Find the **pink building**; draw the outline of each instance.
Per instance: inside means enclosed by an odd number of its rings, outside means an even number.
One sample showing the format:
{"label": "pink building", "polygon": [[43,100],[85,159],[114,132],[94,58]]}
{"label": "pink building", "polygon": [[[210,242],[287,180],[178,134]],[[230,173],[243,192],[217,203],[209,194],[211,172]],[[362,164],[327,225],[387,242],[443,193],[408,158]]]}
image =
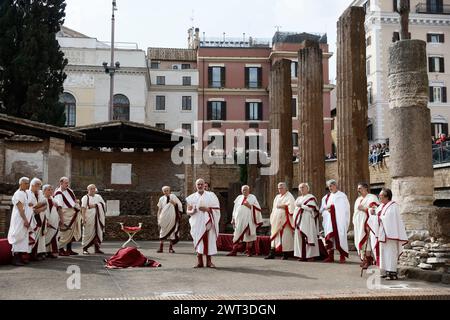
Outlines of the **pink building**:
{"label": "pink building", "polygon": [[[319,35],[277,32],[273,38],[271,47],[270,40],[238,39],[205,40],[194,42],[194,47],[198,46],[197,59],[197,64],[199,71],[198,110],[198,119],[202,127],[198,133],[204,135],[211,141],[215,139],[222,139],[227,129],[254,129],[246,133],[246,137],[258,135],[261,129],[269,129],[269,116],[270,112],[269,97],[269,84],[271,65],[279,59],[285,58],[292,60],[293,113],[293,137],[297,142],[294,142],[294,154],[298,152],[298,131],[297,77],[298,51],[302,46],[304,40],[313,38],[319,41],[324,54],[324,107],[325,129],[324,136],[326,153],[331,153],[331,127],[330,114],[330,93],[332,86],[329,85],[328,72],[328,59],[332,56],[328,52],[328,45],[325,35]],[[195,33],[198,37],[198,28]]]}

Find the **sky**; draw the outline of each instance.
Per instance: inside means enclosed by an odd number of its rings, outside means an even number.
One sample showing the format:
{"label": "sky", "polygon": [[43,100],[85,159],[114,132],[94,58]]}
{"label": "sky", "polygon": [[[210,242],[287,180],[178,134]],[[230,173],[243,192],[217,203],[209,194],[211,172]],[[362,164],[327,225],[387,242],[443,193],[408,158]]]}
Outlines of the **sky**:
{"label": "sky", "polygon": [[[137,43],[139,48],[145,50],[149,47],[166,47],[187,48],[187,30],[192,26],[200,28],[200,36],[205,32],[205,37],[223,37],[223,32],[228,37],[242,37],[243,33],[254,38],[271,38],[277,29],[281,31],[327,33],[331,52],[336,52],[336,23],[339,17],[353,0],[196,0],[166,0],[162,1],[148,0],[116,0],[117,4],[115,31],[115,41]],[[112,0],[66,0],[67,5],[66,10],[65,26],[99,40],[110,41],[111,33],[111,7]],[[330,79],[334,83],[335,73],[335,54],[330,61]]]}

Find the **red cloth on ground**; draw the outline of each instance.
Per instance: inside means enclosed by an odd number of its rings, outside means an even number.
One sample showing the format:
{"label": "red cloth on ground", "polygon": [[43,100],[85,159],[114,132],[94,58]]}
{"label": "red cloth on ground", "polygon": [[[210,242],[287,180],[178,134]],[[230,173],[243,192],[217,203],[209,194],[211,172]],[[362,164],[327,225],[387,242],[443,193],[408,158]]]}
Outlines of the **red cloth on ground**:
{"label": "red cloth on ground", "polygon": [[139,227],[124,227],[122,230],[126,232],[132,232],[139,231],[142,229]]}
{"label": "red cloth on ground", "polygon": [[114,256],[107,260],[105,259],[106,264],[105,267],[112,269],[120,268],[141,267],[161,267],[161,264],[153,260],[146,258],[137,248],[133,247],[125,247],[127,248],[122,248],[118,250]]}
{"label": "red cloth on ground", "polygon": [[12,248],[7,239],[0,239],[0,265],[6,265],[11,263],[12,259],[12,251],[11,253]]}
{"label": "red cloth on ground", "polygon": [[[253,254],[258,255],[267,255],[270,251],[270,236],[258,236],[252,248]],[[233,247],[233,234],[226,234],[220,233],[217,242],[217,247],[218,251],[231,251]],[[240,243],[238,252],[245,252],[245,243]]]}

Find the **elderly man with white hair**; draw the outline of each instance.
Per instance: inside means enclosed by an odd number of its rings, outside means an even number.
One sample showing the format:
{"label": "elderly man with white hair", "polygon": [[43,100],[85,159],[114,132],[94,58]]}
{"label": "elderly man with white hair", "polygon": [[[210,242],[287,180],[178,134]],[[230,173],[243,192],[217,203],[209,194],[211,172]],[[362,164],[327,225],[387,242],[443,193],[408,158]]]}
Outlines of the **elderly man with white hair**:
{"label": "elderly man with white hair", "polygon": [[29,244],[32,246],[31,257],[32,260],[37,260],[39,261],[44,259],[46,254],[46,241],[45,236],[47,228],[47,222],[45,213],[47,206],[47,202],[45,198],[41,189],[42,184],[41,180],[37,178],[33,178],[30,183],[30,187],[29,189],[31,196],[31,203],[33,204],[34,220],[32,223],[34,227],[34,242]]}
{"label": "elderly man with white hair", "polygon": [[[54,197],[58,204],[58,210],[61,210],[61,214],[63,218],[63,225],[60,229],[59,247],[60,245],[59,255],[62,256],[77,255],[79,254],[72,250],[72,241],[79,241],[81,237],[81,217],[79,204],[73,191],[69,187],[69,179],[66,177],[62,177],[59,182],[60,186],[55,191]],[[67,251],[63,250],[66,245]]]}
{"label": "elderly man with white hair", "polygon": [[233,249],[227,256],[236,256],[239,247],[239,243],[243,241],[246,243],[246,254],[249,258],[252,254],[252,246],[257,237],[256,231],[263,223],[262,221],[261,208],[257,199],[253,194],[250,194],[250,187],[247,185],[243,185],[241,189],[242,194],[237,197],[234,202],[234,207],[232,215],[232,224],[234,228],[233,245]]}
{"label": "elderly man with white hair", "polygon": [[333,180],[327,181],[327,186],[330,192],[322,200],[320,211],[323,218],[323,226],[325,237],[328,256],[324,261],[329,263],[334,262],[334,249],[338,250],[340,257],[340,263],[345,263],[346,259],[349,255],[347,235],[350,221],[350,204],[346,195],[338,189],[337,181]]}
{"label": "elderly man with white hair", "polygon": [[215,268],[211,256],[217,254],[217,239],[219,234],[220,204],[216,195],[212,192],[205,190],[205,181],[199,178],[196,182],[196,187],[197,191],[186,198],[187,206],[187,214],[191,216],[189,220],[191,228],[191,235],[193,239],[195,249],[197,253],[197,264],[193,267],[198,268],[204,267],[203,260],[203,255],[206,255],[206,266],[210,268]]}
{"label": "elderly man with white hair", "polygon": [[169,186],[162,187],[163,196],[160,197],[157,207],[158,207],[157,217],[158,225],[160,229],[160,245],[158,253],[163,253],[164,240],[170,240],[169,253],[175,253],[173,247],[179,240],[179,229],[182,211],[183,211],[181,202],[176,195],[172,194]]}
{"label": "elderly man with white hair", "polygon": [[47,257],[52,258],[57,258],[58,250],[59,247],[58,244],[59,228],[61,224],[62,218],[59,214],[57,209],[58,205],[56,201],[52,196],[54,191],[53,186],[47,184],[42,187],[43,194],[45,198],[47,205],[45,212],[46,222],[47,220],[47,226],[45,234],[46,249],[47,253]]}
{"label": "elderly man with white hair", "polygon": [[83,224],[82,240],[83,254],[89,254],[88,250],[93,244],[95,248],[95,253],[103,254],[100,248],[100,246],[103,240],[103,236],[105,228],[105,202],[101,196],[102,195],[97,194],[97,189],[94,184],[90,184],[87,188],[88,194],[82,197],[81,204],[82,226]]}
{"label": "elderly man with white hair", "polygon": [[286,183],[281,182],[277,184],[279,193],[274,199],[273,204],[272,211],[270,215],[271,233],[271,249],[269,255],[264,258],[267,259],[275,259],[275,252],[283,253],[282,259],[287,260],[290,252],[294,251],[294,225],[293,216],[295,208],[295,199],[291,193],[288,190]]}
{"label": "elderly man with white hair", "polygon": [[294,238],[294,256],[299,258],[300,261],[307,261],[312,262],[315,258],[320,256],[319,245],[319,237],[318,239],[319,227],[318,221],[319,211],[318,202],[315,196],[309,193],[310,189],[309,185],[306,183],[300,183],[299,188],[300,194],[295,203],[294,222],[295,227]]}
{"label": "elderly man with white hair", "polygon": [[13,265],[18,266],[22,266],[28,262],[23,259],[25,255],[30,252],[29,238],[33,233],[31,228],[31,224],[33,217],[33,213],[31,200],[31,196],[28,191],[29,183],[29,178],[25,177],[19,178],[19,189],[13,194],[12,201],[13,207],[8,234],[8,242],[12,245],[13,261]]}

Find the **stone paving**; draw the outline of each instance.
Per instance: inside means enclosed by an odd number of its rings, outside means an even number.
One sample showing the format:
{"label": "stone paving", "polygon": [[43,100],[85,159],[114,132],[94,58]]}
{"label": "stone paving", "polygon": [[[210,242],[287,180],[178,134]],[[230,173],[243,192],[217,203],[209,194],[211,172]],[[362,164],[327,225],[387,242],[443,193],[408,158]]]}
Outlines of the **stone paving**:
{"label": "stone paving", "polygon": [[[358,258],[353,254],[347,264],[304,263],[293,260],[265,260],[261,257],[227,257],[225,252],[221,252],[214,259],[217,269],[196,269],[192,268],[196,261],[191,242],[183,242],[176,245],[176,254],[156,253],[158,242],[140,242],[142,253],[162,264],[162,268],[147,268],[112,270],[105,269],[103,259],[115,253],[120,246],[119,242],[107,242],[102,245],[106,255],[73,256],[33,263],[25,267],[0,266],[0,299],[168,299],[185,299],[196,300],[207,299],[218,300],[253,299],[365,299],[450,299],[450,286],[402,279],[393,282],[383,280],[373,289],[368,289],[368,282],[371,287],[377,284],[371,274],[365,274],[361,278]],[[67,286],[67,281],[71,275],[70,269],[79,267],[81,274],[80,289],[69,290]],[[76,251],[81,252],[80,246],[74,246]]]}

